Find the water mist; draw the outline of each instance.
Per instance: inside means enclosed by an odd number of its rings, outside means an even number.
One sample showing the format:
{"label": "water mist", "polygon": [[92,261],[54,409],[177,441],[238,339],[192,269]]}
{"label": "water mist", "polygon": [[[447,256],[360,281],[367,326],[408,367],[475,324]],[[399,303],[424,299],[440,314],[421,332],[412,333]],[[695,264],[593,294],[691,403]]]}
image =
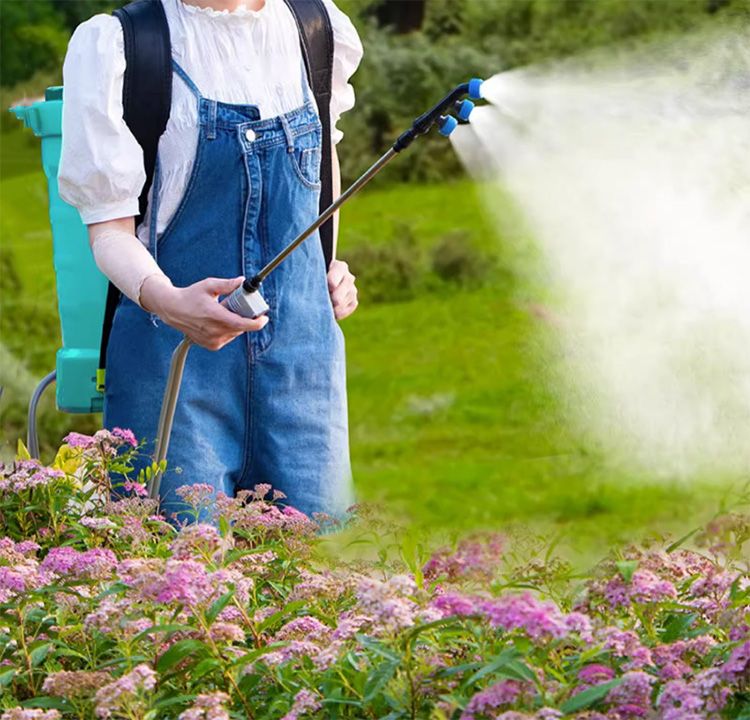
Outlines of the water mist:
{"label": "water mist", "polygon": [[452,139],[465,164],[483,180],[487,205],[492,210],[500,192],[511,194],[539,248],[557,303],[555,328],[564,353],[568,379],[559,385],[572,419],[610,448],[660,474],[689,476],[701,472],[740,472],[750,469],[750,32],[726,29],[626,50],[605,50],[563,63],[502,73],[484,83],[483,94],[492,104],[474,111],[472,125],[459,128]]}

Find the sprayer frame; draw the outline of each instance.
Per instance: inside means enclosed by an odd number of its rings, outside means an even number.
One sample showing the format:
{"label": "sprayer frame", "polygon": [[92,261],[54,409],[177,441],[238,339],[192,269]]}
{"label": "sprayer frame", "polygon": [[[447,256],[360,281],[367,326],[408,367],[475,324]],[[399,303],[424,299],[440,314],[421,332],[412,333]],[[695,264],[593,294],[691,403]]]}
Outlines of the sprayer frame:
{"label": "sprayer frame", "polygon": [[[459,85],[428,111],[415,119],[410,128],[400,135],[390,148],[348,188],[309,226],[252,278],[244,282],[243,289],[247,292],[259,292],[263,280],[297,247],[321,226],[344,204],[360,190],[392,160],[401,152],[410,146],[416,138],[427,133],[439,121],[444,120],[444,113],[455,106],[460,99],[467,95],[478,98],[480,94],[475,90],[472,94],[472,84],[468,82]],[[193,343],[189,338],[184,337],[173,352],[159,419],[154,457],[157,467],[149,482],[148,491],[151,498],[158,499],[163,463],[166,459],[178,397],[188,352]]]}

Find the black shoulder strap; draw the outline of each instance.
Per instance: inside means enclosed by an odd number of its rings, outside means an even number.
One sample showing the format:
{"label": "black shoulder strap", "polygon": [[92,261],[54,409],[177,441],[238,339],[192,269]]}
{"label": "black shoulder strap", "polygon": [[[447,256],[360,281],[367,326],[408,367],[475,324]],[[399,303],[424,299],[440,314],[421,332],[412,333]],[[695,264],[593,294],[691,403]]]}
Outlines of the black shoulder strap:
{"label": "black shoulder strap", "polygon": [[136,0],[112,13],[120,20],[123,29],[126,66],[123,90],[124,120],[143,150],[146,180],[139,199],[139,213],[137,223],[141,222],[145,213],[148,194],[153,178],[159,140],[165,129],[170,115],[172,88],[171,44],[169,28],[161,0]]}
{"label": "black shoulder strap", "polygon": [[[321,187],[320,206],[321,211],[329,207],[333,200],[332,154],[330,118],[330,110],[334,45],[332,29],[329,16],[322,0],[285,0],[296,20],[301,40],[302,52],[305,62],[308,77],[317,105],[322,127]],[[333,257],[333,221],[329,220],[320,229],[320,235],[327,269]]]}
{"label": "black shoulder strap", "polygon": [[[126,65],[123,89],[124,120],[143,150],[144,167],[146,178],[139,200],[139,213],[136,219],[136,226],[141,222],[146,211],[148,194],[153,180],[159,139],[165,130],[170,113],[172,89],[171,44],[168,25],[161,0],[137,0],[112,12],[122,24]],[[106,351],[116,308],[120,295],[119,291],[111,282],[108,287],[100,349],[99,370],[97,374],[97,390],[104,391],[104,370],[106,366]]]}

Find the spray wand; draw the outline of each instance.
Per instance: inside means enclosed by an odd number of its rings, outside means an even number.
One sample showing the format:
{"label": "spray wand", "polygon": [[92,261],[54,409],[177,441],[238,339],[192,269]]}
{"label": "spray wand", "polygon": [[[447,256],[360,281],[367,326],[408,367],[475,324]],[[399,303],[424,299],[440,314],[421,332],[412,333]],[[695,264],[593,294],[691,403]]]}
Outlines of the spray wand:
{"label": "spray wand", "polygon": [[[268,275],[282,263],[284,259],[334,215],[336,211],[360,190],[400,153],[411,145],[415,139],[427,133],[437,124],[439,132],[447,138],[459,124],[468,122],[476,100],[481,99],[482,79],[475,78],[457,86],[437,104],[414,120],[410,128],[401,134],[388,150],[305,229],[255,275],[225,299],[224,303],[227,308],[244,317],[254,319],[266,313],[270,309],[260,292],[261,285]],[[159,421],[154,459],[159,468],[151,477],[148,489],[151,498],[158,499],[163,463],[166,459],[168,446],[187,353],[193,343],[187,338],[183,338],[173,353]],[[452,110],[457,116],[450,115]]]}
{"label": "spray wand", "polygon": [[[432,108],[415,120],[410,128],[400,135],[387,152],[383,155],[306,228],[254,276],[246,281],[226,299],[225,303],[228,308],[244,317],[256,318],[268,311],[268,306],[260,293],[261,284],[265,279],[285,258],[335,214],[337,210],[360,190],[392,160],[401,152],[410,146],[416,138],[427,133],[437,122],[440,134],[448,137],[460,122],[467,122],[475,105],[472,100],[481,99],[481,90],[482,80],[476,78],[458,86]],[[456,112],[457,118],[446,113],[452,108]],[[472,99],[462,99],[466,94]]]}

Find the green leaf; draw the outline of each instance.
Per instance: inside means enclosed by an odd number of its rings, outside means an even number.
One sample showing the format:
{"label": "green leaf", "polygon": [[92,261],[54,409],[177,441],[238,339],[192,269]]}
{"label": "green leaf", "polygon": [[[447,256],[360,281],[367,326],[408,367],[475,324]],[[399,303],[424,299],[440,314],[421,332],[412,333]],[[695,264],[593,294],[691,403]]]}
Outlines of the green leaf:
{"label": "green leaf", "polygon": [[399,655],[389,648],[378,641],[363,634],[357,634],[356,637],[362,647],[392,662],[400,662],[401,659]]}
{"label": "green leaf", "polygon": [[477,682],[486,676],[497,673],[501,669],[505,668],[520,657],[520,653],[514,648],[506,648],[500,654],[496,656],[464,682],[465,686],[471,685]]}
{"label": "green leaf", "polygon": [[684,535],[666,548],[666,553],[672,553],[685,543],[689,539],[698,532],[698,527]]}
{"label": "green leaf", "polygon": [[161,625],[154,625],[147,628],[132,637],[134,642],[142,639],[151,633],[159,632],[168,634],[185,631],[188,632],[192,632],[196,629],[194,627],[186,624],[165,624]]}
{"label": "green leaf", "polygon": [[234,594],[233,589],[220,597],[213,603],[207,612],[206,617],[209,623],[213,623],[221,612],[231,600]]}
{"label": "green leaf", "polygon": [[69,711],[72,709],[70,703],[64,699],[45,696],[41,696],[27,700],[21,703],[22,707],[32,708],[53,709],[64,711]]}
{"label": "green leaf", "polygon": [[400,664],[400,659],[398,660],[387,660],[379,664],[369,675],[365,683],[363,701],[368,702],[372,701],[392,678]]}
{"label": "green leaf", "polygon": [[11,669],[0,672],[0,688],[8,686],[12,681],[16,673],[16,669],[12,668]]}
{"label": "green leaf", "polygon": [[248,664],[263,656],[263,655],[276,650],[287,645],[287,642],[278,642],[269,644],[261,648],[252,651],[238,658],[232,662],[230,667],[234,668],[240,666]]}
{"label": "green leaf", "polygon": [[583,691],[568,699],[560,708],[564,714],[569,714],[582,709],[588,708],[605,698],[611,690],[622,682],[622,678],[618,678],[611,681],[591,687]]}
{"label": "green leaf", "polygon": [[661,633],[661,641],[664,643],[671,643],[677,640],[685,637],[687,632],[698,617],[697,613],[691,613],[687,614],[675,614],[670,616]]}
{"label": "green leaf", "polygon": [[42,663],[49,653],[53,646],[52,643],[47,642],[34,648],[29,654],[32,667],[35,667]]}
{"label": "green leaf", "polygon": [[638,567],[638,560],[623,560],[615,563],[618,570],[626,582],[630,584],[634,573]]}
{"label": "green leaf", "polygon": [[412,627],[405,635],[406,642],[413,642],[419,634],[432,629],[454,625],[461,625],[461,618],[454,616],[449,617]]}
{"label": "green leaf", "polygon": [[154,708],[160,709],[166,707],[177,704],[184,704],[186,705],[193,702],[197,696],[193,694],[191,695],[185,695],[173,696],[162,699],[154,703]]}
{"label": "green leaf", "polygon": [[210,657],[204,659],[195,666],[192,670],[190,676],[193,681],[198,679],[209,673],[213,670],[221,667],[221,663],[214,658]]}
{"label": "green leaf", "polygon": [[441,678],[463,673],[469,671],[476,670],[482,666],[482,662],[474,662],[446,668],[445,668],[437,672],[435,675]]}
{"label": "green leaf", "polygon": [[30,460],[31,458],[30,453],[21,439],[18,439],[17,444],[16,460],[20,461],[23,460]]}
{"label": "green leaf", "polygon": [[189,638],[178,641],[167,650],[158,660],[156,664],[156,670],[161,673],[165,672],[189,656],[195,654],[202,657],[208,650],[207,646],[202,642],[198,640]]}
{"label": "green leaf", "polygon": [[287,604],[283,609],[275,613],[267,618],[258,625],[258,629],[262,631],[273,625],[274,623],[288,615],[292,614],[296,610],[305,606],[306,601],[302,600],[297,600]]}

